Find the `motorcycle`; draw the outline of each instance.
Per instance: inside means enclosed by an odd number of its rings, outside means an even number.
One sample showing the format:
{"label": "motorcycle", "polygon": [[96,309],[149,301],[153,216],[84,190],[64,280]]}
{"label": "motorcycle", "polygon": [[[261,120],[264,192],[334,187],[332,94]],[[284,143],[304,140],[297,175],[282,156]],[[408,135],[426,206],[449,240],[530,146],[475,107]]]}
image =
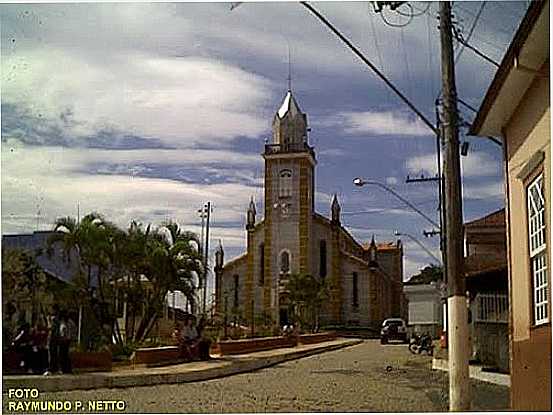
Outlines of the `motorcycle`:
{"label": "motorcycle", "polygon": [[421,352],[426,351],[429,356],[433,355],[433,351],[434,347],[431,336],[427,334],[419,335],[414,334],[411,339],[408,347],[411,353],[416,354],[421,354]]}

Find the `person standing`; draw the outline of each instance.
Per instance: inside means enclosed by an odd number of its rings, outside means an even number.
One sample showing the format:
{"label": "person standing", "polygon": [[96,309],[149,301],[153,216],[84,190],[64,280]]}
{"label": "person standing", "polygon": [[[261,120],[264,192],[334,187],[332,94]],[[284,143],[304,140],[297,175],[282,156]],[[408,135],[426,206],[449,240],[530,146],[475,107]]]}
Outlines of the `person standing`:
{"label": "person standing", "polygon": [[197,354],[198,338],[198,334],[194,322],[194,316],[190,316],[185,320],[185,324],[181,333],[181,355],[188,360],[194,360]]}
{"label": "person standing", "polygon": [[59,315],[59,306],[54,305],[52,313],[48,320],[49,331],[48,340],[49,362],[49,369],[43,375],[49,375],[52,373],[57,373],[59,370],[59,330],[60,326]]}
{"label": "person standing", "polygon": [[59,362],[62,373],[67,374],[72,373],[71,362],[69,355],[69,351],[71,342],[71,330],[69,320],[65,311],[60,313],[59,326],[59,337],[58,341],[59,353]]}
{"label": "person standing", "polygon": [[42,373],[48,370],[48,330],[45,324],[40,320],[32,331],[33,347],[34,360],[33,367],[33,371],[37,373]]}
{"label": "person standing", "polygon": [[18,354],[22,356],[20,363],[20,367],[29,373],[32,373],[32,363],[33,359],[32,340],[30,329],[30,325],[28,323],[24,322],[21,326],[12,344]]}

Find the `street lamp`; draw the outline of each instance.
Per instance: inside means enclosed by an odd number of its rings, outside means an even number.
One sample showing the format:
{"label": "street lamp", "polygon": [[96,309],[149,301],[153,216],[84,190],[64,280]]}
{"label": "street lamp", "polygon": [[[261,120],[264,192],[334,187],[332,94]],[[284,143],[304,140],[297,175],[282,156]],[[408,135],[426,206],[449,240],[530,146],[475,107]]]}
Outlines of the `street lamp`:
{"label": "street lamp", "polygon": [[361,187],[365,185],[373,185],[377,186],[386,191],[392,194],[404,203],[410,208],[421,216],[425,219],[435,227],[440,229],[440,226],[436,222],[423,212],[406,199],[389,187],[377,181],[364,179],[358,177],[353,180],[354,185]]}
{"label": "street lamp", "polygon": [[438,258],[423,244],[417,239],[413,236],[407,233],[403,233],[396,230],[394,233],[395,236],[407,236],[423,249],[427,254],[437,261],[439,265],[442,265],[442,261]]}

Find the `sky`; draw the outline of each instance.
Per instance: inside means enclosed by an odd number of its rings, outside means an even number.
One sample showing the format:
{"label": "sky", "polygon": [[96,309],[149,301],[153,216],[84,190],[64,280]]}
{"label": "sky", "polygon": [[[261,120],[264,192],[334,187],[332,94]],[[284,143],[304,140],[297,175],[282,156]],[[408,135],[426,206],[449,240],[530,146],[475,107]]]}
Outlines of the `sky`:
{"label": "sky", "polygon": [[[370,186],[355,188],[351,181],[358,176],[383,182],[438,221],[436,182],[405,184],[406,176],[436,175],[435,136],[383,83],[299,3],[244,3],[231,11],[229,3],[137,3],[1,4],[1,217],[2,235],[51,229],[57,217],[83,215],[95,210],[125,229],[132,219],[157,225],[170,218],[189,230],[200,232],[199,208],[209,200],[213,206],[211,234],[212,249],[222,240],[226,261],[242,253],[246,243],[245,214],[251,195],[255,198],[259,212],[263,212],[263,145],[271,135],[271,121],[288,89],[289,51],[293,93],[311,128],[309,140],[316,150],[316,210],[328,216],[332,194],[337,193],[342,206],[342,222],[360,242],[369,240],[373,234],[379,242],[395,240],[394,231],[404,233],[405,280],[434,260],[410,238],[415,237],[439,257],[438,238],[427,238],[421,233],[434,227],[389,193]],[[312,4],[342,31],[431,121],[435,121],[434,101],[440,90],[439,38],[436,3],[412,3],[413,19],[388,11],[378,15],[368,2],[324,2]],[[471,44],[500,63],[529,2],[498,2],[455,2],[453,8],[457,27]],[[461,136],[470,143],[468,156],[462,157],[464,218],[469,221],[504,207],[501,147],[483,138]],[[478,108],[497,68],[455,43],[458,97]],[[475,114],[460,106],[461,116],[470,123]]]}

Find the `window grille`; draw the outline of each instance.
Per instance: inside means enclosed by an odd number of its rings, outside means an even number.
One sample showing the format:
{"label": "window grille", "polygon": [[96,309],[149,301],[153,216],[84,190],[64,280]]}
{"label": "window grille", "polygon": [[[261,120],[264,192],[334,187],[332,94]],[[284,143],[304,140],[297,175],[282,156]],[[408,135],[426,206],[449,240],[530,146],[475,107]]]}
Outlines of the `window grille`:
{"label": "window grille", "polygon": [[476,306],[476,315],[475,322],[508,323],[508,299],[507,294],[497,293],[478,293],[475,298]]}
{"label": "window grille", "polygon": [[537,325],[549,322],[548,311],[548,280],[547,271],[546,248],[545,209],[545,203],[543,189],[543,175],[539,175],[527,188],[527,203],[529,249],[533,292],[534,323]]}

